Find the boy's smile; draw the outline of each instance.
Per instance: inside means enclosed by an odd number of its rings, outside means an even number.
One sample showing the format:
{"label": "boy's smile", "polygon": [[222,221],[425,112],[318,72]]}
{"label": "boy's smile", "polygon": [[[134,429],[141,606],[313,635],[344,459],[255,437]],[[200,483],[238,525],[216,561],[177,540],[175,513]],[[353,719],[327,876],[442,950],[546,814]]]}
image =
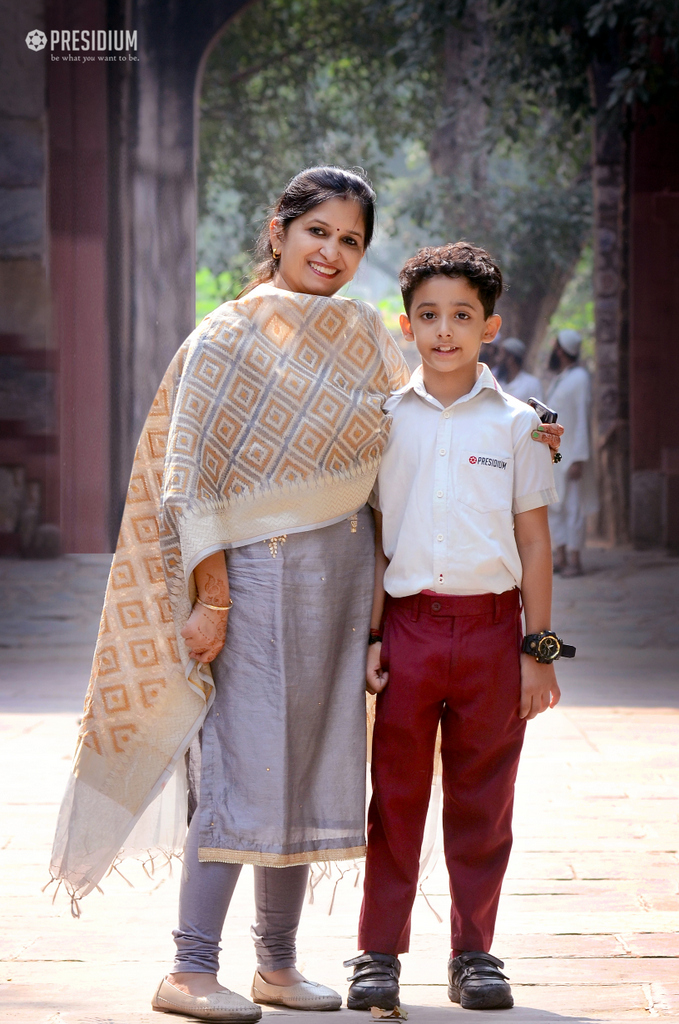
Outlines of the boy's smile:
{"label": "boy's smile", "polygon": [[443,404],[448,405],[470,391],[476,381],[478,357],[481,344],[494,339],[502,320],[496,313],[486,319],[477,291],[466,277],[451,277],[439,274],[422,281],[412,297],[410,316],[403,315],[400,322],[405,339],[415,342],[422,359],[424,382],[428,392]]}

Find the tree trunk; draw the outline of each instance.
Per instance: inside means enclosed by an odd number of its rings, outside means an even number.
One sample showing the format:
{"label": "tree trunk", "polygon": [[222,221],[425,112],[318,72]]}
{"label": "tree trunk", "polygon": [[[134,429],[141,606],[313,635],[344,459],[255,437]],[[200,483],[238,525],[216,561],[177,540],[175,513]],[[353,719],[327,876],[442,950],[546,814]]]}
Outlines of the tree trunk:
{"label": "tree trunk", "polygon": [[[487,82],[489,59],[493,42],[488,0],[467,0],[462,18],[446,25],[444,36],[444,91],[441,117],[430,144],[429,157],[432,170],[443,186],[442,214],[449,241],[462,237],[481,245],[491,236],[495,212],[488,184],[489,141],[487,137]],[[510,288],[500,300],[498,311],[503,317],[503,336],[518,336],[528,347],[528,365],[544,338],[549,322],[558,305],[576,262],[576,257],[571,268],[544,275],[527,296],[516,299]]]}
{"label": "tree trunk", "polygon": [[596,419],[597,457],[601,503],[599,526],[602,536],[613,543],[623,543],[629,538],[629,499],[628,342],[627,338],[625,266],[626,237],[625,144],[622,122],[606,109],[610,79],[617,69],[615,62],[605,64],[596,62],[590,68],[590,85],[595,106],[593,184],[594,212],[594,289],[596,374],[594,385],[594,404]]}

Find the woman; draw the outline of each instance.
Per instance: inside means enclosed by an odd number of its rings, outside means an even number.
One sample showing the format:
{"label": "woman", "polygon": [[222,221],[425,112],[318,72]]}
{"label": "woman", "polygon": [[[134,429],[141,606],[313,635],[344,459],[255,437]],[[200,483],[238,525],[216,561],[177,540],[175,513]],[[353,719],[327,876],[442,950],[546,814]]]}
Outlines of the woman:
{"label": "woman", "polygon": [[361,176],[335,168],[311,168],[291,180],[260,243],[265,256],[251,291],[208,316],[178,352],[162,383],[140,442],[107,596],[74,771],[56,834],[53,870],[77,897],[90,891],[201,728],[198,804],[186,839],[175,966],[154,995],[153,1007],[210,1020],[257,1020],[260,1007],[217,984],[219,942],[224,918],[242,863],[255,864],[257,919],[253,928],[258,966],[252,990],[255,1001],[306,1009],[338,1009],[340,995],[303,978],[295,969],[295,937],[311,862],[354,858],[364,853],[364,659],[373,583],[373,523],[366,502],[389,429],[381,408],[390,391],[408,379],[403,357],[371,306],[333,296],[354,274],[373,236],[375,193]]}

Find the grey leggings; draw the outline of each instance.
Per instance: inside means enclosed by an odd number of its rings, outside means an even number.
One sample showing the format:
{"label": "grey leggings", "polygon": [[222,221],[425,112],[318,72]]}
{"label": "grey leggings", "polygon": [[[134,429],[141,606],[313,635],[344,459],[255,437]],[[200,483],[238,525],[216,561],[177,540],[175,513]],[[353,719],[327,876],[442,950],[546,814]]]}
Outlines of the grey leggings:
{"label": "grey leggings", "polygon": [[[178,950],[171,973],[217,973],[219,966],[220,941],[226,915],[242,865],[214,862],[198,862],[198,815],[194,814],[187,838],[179,902],[179,927],[172,933]],[[255,884],[256,921],[251,930],[255,945],[258,968],[267,972],[296,966],[295,942],[307,884],[309,869],[307,864],[283,868],[255,866],[254,870]]]}

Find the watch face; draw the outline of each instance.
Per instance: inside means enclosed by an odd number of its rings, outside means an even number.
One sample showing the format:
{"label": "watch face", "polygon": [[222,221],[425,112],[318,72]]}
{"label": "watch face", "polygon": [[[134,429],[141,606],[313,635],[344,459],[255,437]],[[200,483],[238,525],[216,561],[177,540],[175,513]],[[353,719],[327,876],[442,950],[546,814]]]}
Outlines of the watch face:
{"label": "watch face", "polygon": [[538,655],[546,662],[551,662],[558,658],[560,650],[560,644],[558,638],[554,636],[543,636],[538,643]]}

